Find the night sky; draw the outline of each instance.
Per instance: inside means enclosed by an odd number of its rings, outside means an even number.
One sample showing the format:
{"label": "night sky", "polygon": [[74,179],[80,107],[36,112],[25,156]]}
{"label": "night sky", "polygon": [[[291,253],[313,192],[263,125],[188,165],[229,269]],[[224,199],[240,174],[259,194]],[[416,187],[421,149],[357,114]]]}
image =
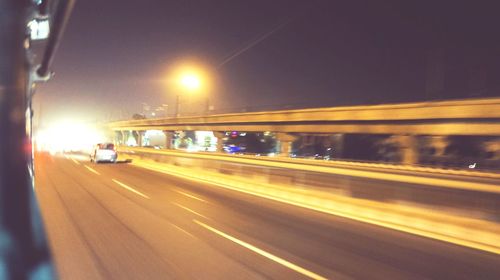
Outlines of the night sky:
{"label": "night sky", "polygon": [[[180,1],[154,0],[79,0],[76,5],[53,66],[56,76],[48,84],[40,86],[35,101],[35,111],[47,122],[61,117],[105,121],[131,117],[133,113],[141,113],[143,101],[154,107],[166,104],[173,108],[176,95],[161,82],[169,65],[184,59],[200,61],[213,73],[217,86],[203,97],[192,97],[205,100],[207,96],[217,112],[287,108],[389,103],[460,98],[500,96],[500,50],[498,44],[500,21],[494,1],[471,1],[467,4],[456,3],[464,1],[411,1],[256,0],[184,0]],[[429,78],[429,70],[432,65],[442,65],[443,88],[434,92],[426,88]],[[274,33],[227,62],[227,58],[251,45],[274,29]]]}

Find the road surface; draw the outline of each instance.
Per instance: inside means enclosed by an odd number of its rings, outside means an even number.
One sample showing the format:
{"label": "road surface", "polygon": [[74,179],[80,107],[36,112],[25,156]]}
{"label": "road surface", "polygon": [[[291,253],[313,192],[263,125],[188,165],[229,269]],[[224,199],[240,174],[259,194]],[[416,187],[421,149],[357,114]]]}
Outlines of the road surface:
{"label": "road surface", "polygon": [[321,213],[237,192],[136,167],[126,163],[110,164],[92,164],[86,160],[38,154],[36,160],[36,190],[60,279],[500,279],[500,256],[480,251]]}

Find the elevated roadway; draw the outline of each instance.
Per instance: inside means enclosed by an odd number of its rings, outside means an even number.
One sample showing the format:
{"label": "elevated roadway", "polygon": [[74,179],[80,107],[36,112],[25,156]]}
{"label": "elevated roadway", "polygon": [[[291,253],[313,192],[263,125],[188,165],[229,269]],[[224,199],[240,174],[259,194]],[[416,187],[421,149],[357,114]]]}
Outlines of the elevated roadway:
{"label": "elevated roadway", "polygon": [[177,130],[228,131],[232,130],[241,131],[265,131],[291,133],[353,133],[386,134],[439,135],[500,135],[500,98],[492,98],[488,99],[477,99],[450,101],[410,103],[389,105],[353,106],[275,111],[242,113],[172,118],[119,121],[108,124],[114,131],[134,130],[162,130],[173,131]]}

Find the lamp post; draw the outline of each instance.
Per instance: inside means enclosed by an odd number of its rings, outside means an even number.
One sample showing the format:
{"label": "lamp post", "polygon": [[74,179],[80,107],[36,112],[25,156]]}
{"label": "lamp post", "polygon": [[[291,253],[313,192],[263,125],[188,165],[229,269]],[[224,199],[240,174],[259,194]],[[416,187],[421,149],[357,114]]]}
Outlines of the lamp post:
{"label": "lamp post", "polygon": [[[178,82],[179,82],[180,87],[181,91],[186,92],[188,92],[192,93],[200,90],[202,85],[202,80],[199,74],[193,71],[188,71],[181,74]],[[180,108],[180,95],[178,92],[176,96],[175,114],[176,118],[180,116],[179,106]]]}
{"label": "lamp post", "polygon": [[175,117],[179,117],[179,109],[180,99],[180,95],[178,94],[176,95],[175,110]]}

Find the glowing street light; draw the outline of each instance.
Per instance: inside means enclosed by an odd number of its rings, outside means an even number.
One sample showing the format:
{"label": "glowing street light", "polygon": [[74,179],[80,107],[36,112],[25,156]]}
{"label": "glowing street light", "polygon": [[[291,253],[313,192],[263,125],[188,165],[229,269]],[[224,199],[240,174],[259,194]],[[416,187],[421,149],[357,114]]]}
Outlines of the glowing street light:
{"label": "glowing street light", "polygon": [[186,73],[181,77],[180,82],[183,87],[189,91],[196,91],[200,89],[202,84],[200,77],[194,73]]}
{"label": "glowing street light", "polygon": [[209,80],[208,75],[205,70],[201,67],[193,64],[194,65],[189,64],[189,65],[184,64],[176,69],[174,76],[176,86],[176,90],[177,94],[176,97],[175,116],[178,117],[180,112],[179,108],[180,104],[180,95],[184,93],[194,94],[203,91],[208,91],[209,88],[208,81]]}
{"label": "glowing street light", "polygon": [[[194,72],[190,71],[191,72],[186,72],[181,74],[179,80],[179,81],[182,91],[186,91],[192,93],[201,90],[202,85],[201,76],[198,74]],[[179,116],[180,96],[179,92],[176,96],[175,116],[177,117]]]}
{"label": "glowing street light", "polygon": [[175,93],[176,97],[174,111],[174,116],[178,117],[180,114],[180,99],[187,95],[194,95],[203,94],[203,98],[207,98],[207,112],[209,107],[208,96],[213,89],[215,80],[213,74],[215,73],[210,65],[198,60],[188,59],[170,63],[163,80],[170,93]]}

